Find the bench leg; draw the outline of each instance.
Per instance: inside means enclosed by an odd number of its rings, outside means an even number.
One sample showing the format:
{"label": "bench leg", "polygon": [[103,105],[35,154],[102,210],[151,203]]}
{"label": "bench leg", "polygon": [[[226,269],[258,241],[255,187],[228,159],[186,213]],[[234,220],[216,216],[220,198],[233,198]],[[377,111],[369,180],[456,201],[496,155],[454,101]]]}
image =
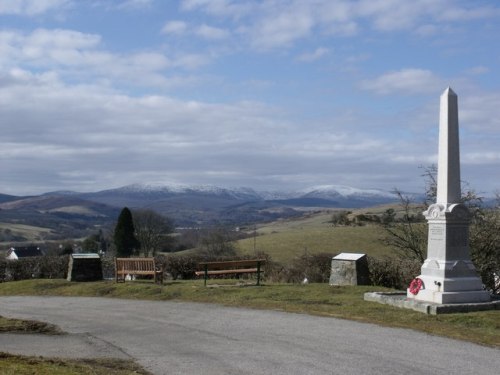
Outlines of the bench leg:
{"label": "bench leg", "polygon": [[204,285],[206,288],[208,276],[208,265],[205,265],[204,270]]}
{"label": "bench leg", "polygon": [[260,270],[261,266],[260,262],[257,262],[257,284],[255,285],[260,286]]}

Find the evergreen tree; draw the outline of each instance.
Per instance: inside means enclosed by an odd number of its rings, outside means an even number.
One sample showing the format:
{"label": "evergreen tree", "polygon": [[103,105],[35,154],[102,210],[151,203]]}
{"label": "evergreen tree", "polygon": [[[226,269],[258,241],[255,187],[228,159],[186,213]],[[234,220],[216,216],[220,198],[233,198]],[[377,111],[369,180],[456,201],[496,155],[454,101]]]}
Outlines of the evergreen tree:
{"label": "evergreen tree", "polygon": [[134,252],[134,250],[138,250],[140,248],[140,244],[135,236],[135,232],[132,215],[130,210],[126,206],[121,212],[118,219],[114,234],[114,241],[116,248],[117,256],[123,257],[127,257],[131,256]]}

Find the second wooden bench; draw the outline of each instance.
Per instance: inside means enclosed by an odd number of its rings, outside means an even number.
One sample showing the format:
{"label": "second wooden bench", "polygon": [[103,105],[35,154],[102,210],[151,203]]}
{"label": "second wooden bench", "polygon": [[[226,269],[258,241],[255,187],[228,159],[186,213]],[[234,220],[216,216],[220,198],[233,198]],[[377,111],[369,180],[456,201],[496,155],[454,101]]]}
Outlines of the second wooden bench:
{"label": "second wooden bench", "polygon": [[198,276],[204,276],[204,285],[206,286],[208,277],[212,275],[216,276],[219,275],[236,275],[257,273],[257,279],[256,286],[260,285],[260,276],[262,272],[262,267],[265,263],[265,259],[255,259],[253,260],[222,261],[220,262],[205,262],[199,263],[199,270],[194,273]]}

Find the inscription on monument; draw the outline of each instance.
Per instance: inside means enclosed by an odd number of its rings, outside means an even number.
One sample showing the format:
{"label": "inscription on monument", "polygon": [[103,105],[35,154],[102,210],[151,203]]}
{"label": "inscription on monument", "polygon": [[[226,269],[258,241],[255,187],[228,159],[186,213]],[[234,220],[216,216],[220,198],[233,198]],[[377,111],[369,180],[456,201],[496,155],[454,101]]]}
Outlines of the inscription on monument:
{"label": "inscription on monument", "polygon": [[444,227],[440,226],[438,227],[430,227],[429,230],[430,239],[433,241],[443,241],[444,237]]}

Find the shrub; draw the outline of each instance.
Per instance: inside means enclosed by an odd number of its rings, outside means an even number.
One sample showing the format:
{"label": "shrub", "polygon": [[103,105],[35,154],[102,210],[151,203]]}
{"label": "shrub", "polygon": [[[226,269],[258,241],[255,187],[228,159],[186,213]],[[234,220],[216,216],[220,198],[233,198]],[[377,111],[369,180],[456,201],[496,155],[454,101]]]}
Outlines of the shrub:
{"label": "shrub", "polygon": [[371,284],[377,286],[381,286],[403,290],[407,288],[412,279],[419,275],[421,264],[419,261],[410,259],[390,258],[380,259],[368,257],[368,264]]}
{"label": "shrub", "polygon": [[285,266],[278,263],[270,262],[266,270],[266,280],[275,282],[298,283],[302,282],[306,277],[309,282],[321,283],[328,282],[330,277],[332,256],[333,258],[334,254],[326,253],[320,253],[318,254],[306,254],[294,259],[292,263],[288,266]]}
{"label": "shrub", "polygon": [[36,278],[65,278],[67,274],[68,262],[68,256],[45,256],[41,257],[33,257],[23,258],[13,261],[9,261],[3,260],[0,264],[0,281],[12,281]]}
{"label": "shrub", "polygon": [[101,261],[103,276],[104,279],[114,279],[115,275],[115,264],[114,257],[110,256],[101,256]]}
{"label": "shrub", "polygon": [[203,259],[201,256],[171,255],[166,256],[162,255],[157,257],[159,263],[163,265],[163,269],[172,276],[173,280],[182,279],[191,279],[195,278],[195,272],[197,269],[198,265]]}

